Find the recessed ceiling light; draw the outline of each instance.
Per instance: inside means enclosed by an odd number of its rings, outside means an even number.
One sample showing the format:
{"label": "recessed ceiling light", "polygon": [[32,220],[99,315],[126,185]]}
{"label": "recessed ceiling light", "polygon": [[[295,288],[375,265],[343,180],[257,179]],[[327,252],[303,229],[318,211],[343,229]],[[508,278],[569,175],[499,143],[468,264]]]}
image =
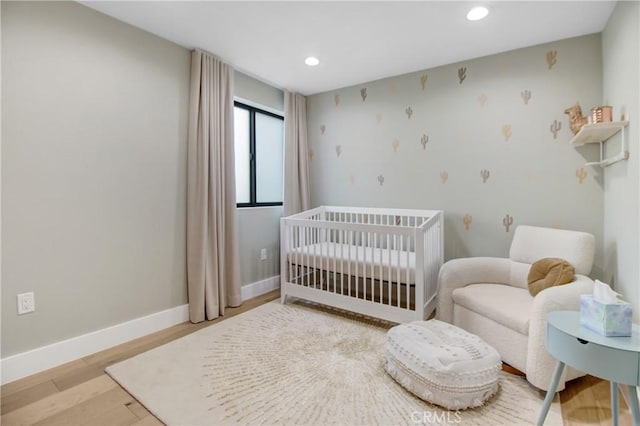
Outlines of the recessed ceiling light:
{"label": "recessed ceiling light", "polygon": [[488,15],[489,11],[486,7],[479,6],[471,9],[466,16],[468,20],[473,21],[480,20],[484,18]]}
{"label": "recessed ceiling light", "polygon": [[309,66],[315,66],[319,64],[319,62],[318,58],[312,56],[305,58],[305,64]]}

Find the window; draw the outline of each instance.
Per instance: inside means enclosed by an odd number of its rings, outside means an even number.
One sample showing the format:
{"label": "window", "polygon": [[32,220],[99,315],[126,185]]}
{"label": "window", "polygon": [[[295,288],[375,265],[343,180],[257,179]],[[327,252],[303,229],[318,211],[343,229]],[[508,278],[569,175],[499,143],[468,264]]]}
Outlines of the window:
{"label": "window", "polygon": [[234,108],[235,158],[237,207],[246,207],[282,205],[283,199],[283,186],[284,158],[283,154],[284,136],[284,120],[282,116],[235,101]]}

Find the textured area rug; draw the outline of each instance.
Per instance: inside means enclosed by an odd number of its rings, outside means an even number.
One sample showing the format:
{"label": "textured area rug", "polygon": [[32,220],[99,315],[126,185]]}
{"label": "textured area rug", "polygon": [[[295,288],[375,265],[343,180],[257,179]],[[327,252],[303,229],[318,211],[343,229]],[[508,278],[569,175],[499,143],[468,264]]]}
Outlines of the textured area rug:
{"label": "textured area rug", "polygon": [[[107,368],[108,373],[160,420],[169,425],[271,424],[338,425],[465,424],[472,425],[507,425],[534,424],[542,403],[543,396],[522,378],[501,372],[499,393],[482,407],[458,412],[445,410],[422,401],[403,389],[384,370],[382,364],[386,332],[390,324],[327,309],[299,304],[283,305],[276,301],[264,305]],[[559,403],[553,403],[545,425],[561,425],[562,421]]]}

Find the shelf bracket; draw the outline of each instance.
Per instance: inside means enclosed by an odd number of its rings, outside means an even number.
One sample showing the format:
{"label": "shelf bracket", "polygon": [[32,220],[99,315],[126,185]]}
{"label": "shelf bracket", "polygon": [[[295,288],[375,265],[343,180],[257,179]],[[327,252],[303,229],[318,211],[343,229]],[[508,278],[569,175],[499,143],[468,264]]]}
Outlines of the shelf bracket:
{"label": "shelf bracket", "polygon": [[617,155],[608,158],[604,158],[604,144],[610,137],[604,140],[597,141],[599,142],[600,161],[586,163],[585,166],[595,166],[606,167],[620,161],[627,160],[629,157],[629,152],[627,146],[627,141],[625,131],[626,124],[620,127],[621,139],[620,145],[621,145],[620,151]]}

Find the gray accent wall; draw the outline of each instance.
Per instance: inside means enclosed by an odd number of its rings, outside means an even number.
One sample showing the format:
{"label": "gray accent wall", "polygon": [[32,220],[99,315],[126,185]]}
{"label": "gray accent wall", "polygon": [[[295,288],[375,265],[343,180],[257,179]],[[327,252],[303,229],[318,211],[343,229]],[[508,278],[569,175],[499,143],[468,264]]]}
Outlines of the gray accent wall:
{"label": "gray accent wall", "polygon": [[[186,186],[186,147],[190,66],[190,54],[186,49],[73,2],[2,2],[2,358],[187,303],[185,244]],[[16,294],[34,290],[36,312],[17,316]]]}
{"label": "gray accent wall", "polygon": [[[279,275],[279,222],[283,212],[282,206],[274,206],[272,207],[246,208],[238,208],[238,215],[241,263],[240,268],[241,284],[245,285],[264,280]],[[264,107],[273,112],[284,113],[284,95],[283,91],[240,72],[235,72],[235,96],[258,107]],[[267,260],[260,260],[260,252],[264,247],[267,251]]]}
{"label": "gray accent wall", "polygon": [[[632,303],[635,323],[640,321],[640,230],[639,224],[640,210],[639,206],[640,192],[640,151],[638,145],[640,138],[638,127],[640,123],[640,29],[640,2],[618,2],[602,35],[603,67],[603,103],[612,106],[615,121],[623,114],[630,122],[627,132],[629,159],[612,165],[604,169],[604,225],[605,281],[613,283],[614,289],[622,294],[624,298]],[[614,155],[620,151],[621,135],[617,135],[606,143],[608,155]]]}
{"label": "gray accent wall", "polygon": [[[280,234],[279,222],[283,212],[281,206],[271,207],[243,208],[238,209],[239,234],[241,258],[240,273],[242,286],[278,276],[280,272],[280,254],[279,250]],[[260,252],[264,247],[267,252],[267,260],[261,260]]]}
{"label": "gray accent wall", "polygon": [[599,243],[592,275],[600,277],[603,267],[603,178],[601,170],[584,167],[584,163],[598,158],[596,145],[576,149],[568,143],[572,136],[564,110],[579,100],[586,114],[591,107],[602,104],[602,72],[600,34],[595,34],[527,48],[362,84],[308,97],[312,205],[344,205],[441,209],[445,214],[445,254],[447,259],[471,256],[507,256],[515,227],[524,224],[586,231],[594,234]]}
{"label": "gray accent wall", "polygon": [[[189,50],[73,2],[1,2],[2,10],[2,302],[1,357],[6,357],[187,303],[186,270],[186,152],[190,64]],[[242,284],[247,284],[278,275],[279,219],[282,207],[239,210]],[[235,95],[275,110],[283,110],[283,92],[237,71]],[[17,316],[16,294],[35,291],[36,312]],[[267,248],[268,260],[260,261],[260,248]]]}

